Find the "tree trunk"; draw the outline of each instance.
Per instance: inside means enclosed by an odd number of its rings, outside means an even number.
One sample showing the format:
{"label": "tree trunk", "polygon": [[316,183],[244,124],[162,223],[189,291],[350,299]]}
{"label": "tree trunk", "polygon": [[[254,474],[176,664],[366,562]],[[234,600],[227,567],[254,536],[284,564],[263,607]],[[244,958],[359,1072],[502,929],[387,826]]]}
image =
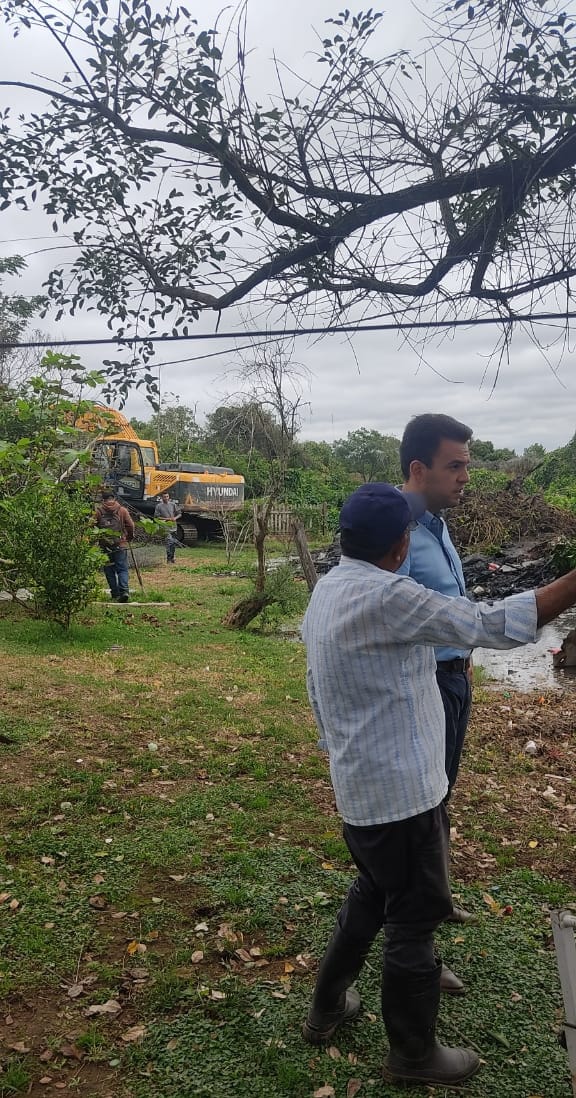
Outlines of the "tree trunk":
{"label": "tree trunk", "polygon": [[312,592],[318,580],[318,576],[308,546],[306,534],[303,523],[298,519],[292,519],[292,527],[296,545],[301,565],[307,584],[309,592]]}
{"label": "tree trunk", "polygon": [[222,619],[222,624],[232,629],[243,629],[268,605],[274,600],[271,597],[262,593],[255,593],[243,599],[232,607]]}

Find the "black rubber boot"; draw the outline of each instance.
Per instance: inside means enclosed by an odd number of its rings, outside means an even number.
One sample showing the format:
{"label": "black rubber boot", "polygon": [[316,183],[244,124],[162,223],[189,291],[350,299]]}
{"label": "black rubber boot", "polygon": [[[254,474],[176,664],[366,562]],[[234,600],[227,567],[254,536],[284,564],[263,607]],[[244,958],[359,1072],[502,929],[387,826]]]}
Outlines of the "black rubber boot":
{"label": "black rubber boot", "polygon": [[336,1030],[341,1024],[357,1017],[361,1007],[360,996],[357,990],[351,986],[359,973],[372,943],[352,939],[337,925],[319,967],[313,998],[302,1032],[305,1040],[312,1044],[322,1044],[330,1040]]}
{"label": "black rubber boot", "polygon": [[479,1057],[473,1050],[464,1048],[449,1048],[438,1043],[435,1034],[440,995],[441,962],[428,974],[412,974],[402,970],[384,970],[382,989],[382,1013],[389,1040],[390,1050],[383,1071],[385,1079],[391,1082],[446,1086],[458,1086],[474,1075],[480,1065]]}

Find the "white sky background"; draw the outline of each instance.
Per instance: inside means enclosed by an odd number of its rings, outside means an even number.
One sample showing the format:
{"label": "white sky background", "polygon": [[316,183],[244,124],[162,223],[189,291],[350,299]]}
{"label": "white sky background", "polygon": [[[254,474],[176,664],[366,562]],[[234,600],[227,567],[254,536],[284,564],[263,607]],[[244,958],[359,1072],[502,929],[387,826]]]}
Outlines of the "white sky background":
{"label": "white sky background", "polygon": [[[400,435],[409,416],[425,411],[444,411],[471,424],[476,436],[520,451],[536,440],[551,449],[568,442],[576,430],[576,373],[573,365],[574,347],[560,338],[544,355],[525,332],[516,332],[509,360],[503,360],[494,386],[498,360],[489,357],[496,341],[495,328],[479,328],[428,337],[421,349],[413,349],[400,334],[391,332],[328,336],[320,340],[301,337],[294,342],[293,358],[309,370],[309,381],[303,397],[311,404],[304,414],[302,437],[332,441],[359,427],[375,428],[385,433]],[[249,0],[248,39],[253,48],[250,70],[264,96],[272,74],[270,60],[274,52],[300,72],[316,63],[307,56],[318,43],[312,28],[322,33],[324,17],[336,15],[342,4],[335,0]],[[203,342],[170,344],[157,351],[154,364],[223,352],[218,357],[161,368],[162,399],[196,406],[199,420],[239,386],[229,373],[238,360],[233,343]],[[51,263],[61,262],[66,253],[51,250],[64,241],[51,235],[49,221],[39,211],[21,215],[10,210],[0,213],[0,253],[26,255],[29,267],[25,277],[5,286],[15,292],[38,293]],[[56,51],[50,49],[44,34],[23,34],[15,43],[0,24],[0,49],[3,79],[27,80],[34,75],[61,71]],[[420,18],[409,4],[389,0],[385,25],[386,53],[416,45]],[[106,321],[91,313],[82,317],[40,322],[42,329],[54,339],[107,337]],[[114,347],[80,349],[82,360],[93,369],[104,357],[117,357]],[[222,314],[220,330],[242,330],[247,308]],[[129,398],[127,413],[148,419],[152,411],[140,392]],[[221,6],[204,0],[202,5],[188,4],[198,10],[201,27]],[[11,96],[10,101],[16,108],[30,105],[41,110],[40,96]],[[196,330],[213,331],[215,318],[205,315]],[[540,338],[551,343],[561,330],[539,329]],[[7,103],[6,89],[0,89],[0,105]]]}

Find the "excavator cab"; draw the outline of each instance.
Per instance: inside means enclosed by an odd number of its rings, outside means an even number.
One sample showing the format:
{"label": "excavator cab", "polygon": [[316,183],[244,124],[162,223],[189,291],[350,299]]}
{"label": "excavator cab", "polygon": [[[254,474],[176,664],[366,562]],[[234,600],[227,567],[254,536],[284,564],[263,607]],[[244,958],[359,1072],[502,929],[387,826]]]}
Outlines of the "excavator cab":
{"label": "excavator cab", "polygon": [[95,443],[92,453],[91,468],[101,479],[103,483],[112,487],[120,499],[131,500],[142,500],[144,494],[145,478],[143,459],[140,446],[134,442],[109,438],[105,438]]}

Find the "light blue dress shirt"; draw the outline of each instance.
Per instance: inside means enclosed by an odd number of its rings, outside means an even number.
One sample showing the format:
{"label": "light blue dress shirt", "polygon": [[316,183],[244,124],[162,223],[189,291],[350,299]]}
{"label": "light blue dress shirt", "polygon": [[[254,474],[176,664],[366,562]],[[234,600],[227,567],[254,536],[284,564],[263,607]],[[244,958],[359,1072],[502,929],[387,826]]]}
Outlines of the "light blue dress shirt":
{"label": "light blue dress shirt", "polygon": [[[411,533],[409,554],[397,574],[408,575],[418,583],[433,590],[452,597],[465,595],[465,582],[460,558],[452,542],[444,519],[426,510]],[[470,656],[470,649],[448,645],[436,647],[435,653],[437,661],[447,661],[456,658],[466,658]]]}
{"label": "light blue dress shirt", "polygon": [[492,604],[444,596],[416,584],[412,579],[342,556],[340,564],[319,580],[312,594],[301,631],[307,648],[307,682],[310,701],[321,736],[320,745],[328,749],[331,775],[338,809],[343,819],[354,826],[371,826],[414,816],[438,805],[446,794],[444,709],[436,680],[433,645],[443,641],[460,649],[478,646],[507,649],[536,639],[537,613],[534,591],[525,592]]}

